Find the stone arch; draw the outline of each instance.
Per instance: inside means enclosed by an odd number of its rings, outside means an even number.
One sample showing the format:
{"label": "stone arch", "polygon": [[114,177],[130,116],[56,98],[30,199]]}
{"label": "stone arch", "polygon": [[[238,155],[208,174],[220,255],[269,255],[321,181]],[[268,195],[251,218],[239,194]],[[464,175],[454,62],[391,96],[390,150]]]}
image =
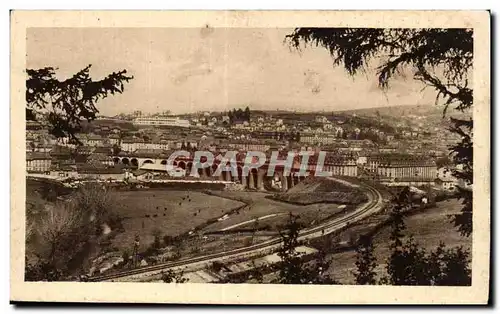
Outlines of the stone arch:
{"label": "stone arch", "polygon": [[149,159],[145,160],[142,162],[142,165],[149,164],[153,164],[154,163],[153,160]]}
{"label": "stone arch", "polygon": [[120,158],[118,157],[114,157],[113,160],[114,164],[119,164],[120,162]]}
{"label": "stone arch", "polygon": [[161,160],[160,164],[163,165],[167,165],[167,160]]}
{"label": "stone arch", "polygon": [[126,158],[122,158],[122,163],[125,165],[129,165],[130,162],[128,158],[124,157]]}
{"label": "stone arch", "polygon": [[136,158],[132,158],[130,161],[131,165],[135,167],[138,167],[138,160]]}

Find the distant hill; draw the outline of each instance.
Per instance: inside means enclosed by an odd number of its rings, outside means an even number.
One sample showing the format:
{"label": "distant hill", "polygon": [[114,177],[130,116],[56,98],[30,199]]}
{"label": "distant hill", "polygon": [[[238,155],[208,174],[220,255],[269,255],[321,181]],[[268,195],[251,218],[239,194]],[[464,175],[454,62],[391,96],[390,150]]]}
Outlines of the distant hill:
{"label": "distant hill", "polygon": [[[394,117],[401,118],[407,117],[412,115],[421,116],[430,116],[441,117],[443,114],[444,106],[431,104],[429,105],[419,105],[407,106],[409,105],[392,106],[377,108],[366,108],[362,109],[341,111],[342,113],[349,114],[365,115],[372,116],[376,116],[378,112],[382,116],[390,116]],[[461,113],[457,111],[450,105],[446,113],[447,116],[458,117],[462,117],[469,115],[466,113]]]}
{"label": "distant hill", "polygon": [[443,108],[433,105],[416,105],[412,106],[404,105],[397,106],[392,106],[376,108],[366,108],[354,110],[341,111],[348,114],[371,115],[376,115],[378,111],[382,115],[392,116],[396,116],[417,115],[442,114]]}

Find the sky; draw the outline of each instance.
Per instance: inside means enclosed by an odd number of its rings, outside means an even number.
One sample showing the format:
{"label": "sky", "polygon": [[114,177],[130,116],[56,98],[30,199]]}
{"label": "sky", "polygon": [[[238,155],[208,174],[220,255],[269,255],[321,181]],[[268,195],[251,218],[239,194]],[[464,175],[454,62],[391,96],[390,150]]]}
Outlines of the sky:
{"label": "sky", "polygon": [[[331,57],[325,48],[310,47],[297,51],[289,47],[283,40],[293,29],[265,28],[261,29],[239,28],[29,28],[27,34],[27,68],[34,69],[50,66],[57,68],[58,77],[63,79],[92,63],[91,76],[95,81],[110,73],[125,69],[134,76],[133,80],[126,84],[124,93],[108,97],[96,104],[102,115],[112,115],[140,110],[146,113],[162,112],[168,110],[175,114],[203,111],[221,111],[248,106],[255,110],[331,111],[400,105],[432,105],[435,95],[431,90],[422,90],[423,86],[409,75],[395,79],[388,91],[378,89],[376,74],[373,69],[351,78],[342,68],[333,66]],[[375,60],[372,69],[379,64]]]}

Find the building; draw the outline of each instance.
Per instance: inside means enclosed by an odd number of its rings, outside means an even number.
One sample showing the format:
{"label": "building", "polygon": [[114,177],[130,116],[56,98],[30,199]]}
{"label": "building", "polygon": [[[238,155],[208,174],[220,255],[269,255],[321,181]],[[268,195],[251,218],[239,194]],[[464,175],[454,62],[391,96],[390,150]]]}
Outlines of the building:
{"label": "building", "polygon": [[52,144],[46,143],[38,143],[33,147],[32,151],[44,153],[47,153],[51,151],[53,146]]}
{"label": "building", "polygon": [[377,174],[382,180],[389,181],[397,181],[401,182],[405,181],[412,182],[424,182],[433,183],[438,174],[436,165],[434,161],[425,156],[406,155],[402,154],[398,155],[394,154],[392,155],[380,155],[370,156],[368,159],[368,169]]}
{"label": "building", "polygon": [[323,171],[328,171],[332,173],[332,175],[340,176],[344,176],[357,177],[358,175],[358,170],[357,159],[353,157],[330,154],[326,156],[323,168]]}
{"label": "building", "polygon": [[87,164],[81,164],[77,166],[78,178],[85,179],[113,180],[117,180],[119,181],[124,179],[125,174],[123,170],[119,168],[113,167],[99,166]]}
{"label": "building", "polygon": [[[330,153],[325,156],[325,159],[321,170],[324,172],[331,172],[335,176],[343,176],[358,177],[358,168],[357,161],[356,157],[339,155]],[[309,157],[309,162],[308,171],[315,172],[318,165],[318,157],[320,156],[315,154]]]}
{"label": "building", "polygon": [[49,172],[51,167],[52,160],[49,154],[38,152],[28,152],[26,156],[26,170],[29,172],[43,172],[41,173]]}
{"label": "building", "polygon": [[250,151],[260,151],[264,152],[269,150],[271,146],[269,143],[258,141],[238,140],[234,140],[228,143],[228,147],[233,150]]}
{"label": "building", "polygon": [[113,145],[118,145],[119,147],[120,143],[120,135],[119,135],[115,133],[112,133],[114,134],[109,135],[108,139],[110,144]]}
{"label": "building", "polygon": [[317,133],[302,133],[300,137],[300,141],[303,143],[312,144],[316,144],[327,145],[335,143],[337,139],[334,134],[326,133],[321,132],[323,133],[315,132]]}
{"label": "building", "polygon": [[143,139],[139,138],[126,138],[122,139],[120,147],[122,151],[131,152],[132,152],[138,149],[142,149],[145,148],[145,143]]}
{"label": "building", "polygon": [[189,120],[181,119],[178,117],[158,116],[156,117],[140,117],[135,119],[134,122],[135,125],[162,126],[183,127],[187,128],[191,126]]}
{"label": "building", "polygon": [[106,154],[98,153],[94,153],[87,157],[87,162],[91,164],[100,164],[108,166],[112,166],[114,165],[113,158],[110,156]]}
{"label": "building", "polygon": [[85,145],[94,147],[97,146],[102,146],[104,143],[104,138],[98,135],[91,135],[83,139],[82,143]]}

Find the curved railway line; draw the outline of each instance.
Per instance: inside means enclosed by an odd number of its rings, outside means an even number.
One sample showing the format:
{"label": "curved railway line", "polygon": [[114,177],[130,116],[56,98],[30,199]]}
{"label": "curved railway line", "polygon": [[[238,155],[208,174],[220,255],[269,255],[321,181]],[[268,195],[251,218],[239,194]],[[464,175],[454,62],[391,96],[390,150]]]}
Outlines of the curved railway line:
{"label": "curved railway line", "polygon": [[[113,281],[117,279],[138,275],[150,273],[154,273],[171,268],[183,266],[203,262],[209,262],[224,258],[234,258],[243,256],[250,253],[255,253],[259,251],[273,249],[279,246],[281,242],[281,238],[276,238],[261,243],[246,247],[192,258],[166,263],[138,268],[121,272],[105,275],[91,277],[87,280],[91,282],[108,281]],[[374,188],[365,184],[362,184],[368,194],[370,201],[362,205],[355,211],[342,217],[334,219],[317,226],[300,231],[299,240],[311,239],[334,232],[350,224],[358,221],[381,209],[383,205],[381,193]]]}

